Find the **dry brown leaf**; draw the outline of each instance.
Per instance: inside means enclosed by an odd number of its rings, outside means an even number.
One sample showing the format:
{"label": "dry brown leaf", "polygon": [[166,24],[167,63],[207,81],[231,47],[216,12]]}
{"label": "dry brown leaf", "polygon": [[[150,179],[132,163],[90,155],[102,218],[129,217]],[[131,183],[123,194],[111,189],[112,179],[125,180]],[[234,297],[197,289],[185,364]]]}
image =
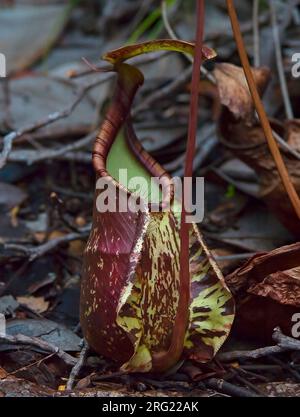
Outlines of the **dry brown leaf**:
{"label": "dry brown leaf", "polygon": [[[285,227],[296,236],[300,236],[300,223],[289,200],[286,196],[286,191],[282,184],[279,174],[265,138],[264,133],[259,123],[254,118],[252,99],[244,78],[242,69],[229,64],[220,64],[215,71],[221,100],[224,107],[219,122],[220,139],[224,145],[258,174],[260,189],[259,195],[268,205]],[[299,150],[299,121],[289,122],[286,126],[274,120],[270,120],[272,128],[282,137],[287,136],[288,141],[293,149]],[[281,149],[282,156],[297,193],[300,194],[300,167],[299,160],[286,150]],[[268,70],[261,68],[253,71],[259,91],[262,93],[268,80]]]}
{"label": "dry brown leaf", "polygon": [[290,120],[286,122],[286,140],[289,145],[294,149],[300,152],[300,119],[293,119],[295,120]]}
{"label": "dry brown leaf", "polygon": [[290,305],[300,307],[300,267],[296,267],[285,271],[279,271],[272,274],[268,276],[261,282],[249,288],[248,291],[249,293],[257,295],[264,297],[268,297],[282,304]]}
{"label": "dry brown leaf", "polygon": [[75,220],[76,225],[79,227],[84,227],[86,224],[86,220],[85,218],[81,216],[77,216]]}
{"label": "dry brown leaf", "polygon": [[237,302],[237,313],[235,327],[238,332],[241,336],[271,341],[273,330],[278,325],[285,333],[290,334],[293,325],[292,318],[293,314],[299,312],[300,302],[300,242],[295,244],[282,247],[268,253],[257,255],[251,258],[242,266],[226,277],[226,282],[233,293],[235,294]]}
{"label": "dry brown leaf", "polygon": [[77,257],[81,257],[83,254],[85,247],[85,242],[81,240],[74,240],[69,243],[69,246],[68,253],[73,256]]}
{"label": "dry brown leaf", "polygon": [[32,310],[40,314],[48,310],[49,306],[49,301],[45,301],[44,297],[24,296],[19,296],[21,297],[17,297],[17,301],[21,304],[25,305],[26,306]]}
{"label": "dry brown leaf", "polygon": [[0,380],[5,379],[8,375],[8,374],[1,366],[0,368]]}
{"label": "dry brown leaf", "polygon": [[10,217],[11,225],[15,228],[17,227],[19,223],[18,222],[18,215],[20,208],[18,205],[10,210]]}
{"label": "dry brown leaf", "polygon": [[[254,111],[253,102],[249,90],[243,69],[232,64],[227,63],[223,63],[217,65],[214,71],[218,86],[221,103],[229,109],[237,118],[241,118],[249,121],[253,121]],[[252,70],[259,92],[262,93],[264,90],[270,77],[270,71],[266,68],[257,68]]]}
{"label": "dry brown leaf", "polygon": [[63,232],[59,230],[56,230],[52,231],[49,235],[48,239],[51,240],[52,240],[65,236],[66,233]]}

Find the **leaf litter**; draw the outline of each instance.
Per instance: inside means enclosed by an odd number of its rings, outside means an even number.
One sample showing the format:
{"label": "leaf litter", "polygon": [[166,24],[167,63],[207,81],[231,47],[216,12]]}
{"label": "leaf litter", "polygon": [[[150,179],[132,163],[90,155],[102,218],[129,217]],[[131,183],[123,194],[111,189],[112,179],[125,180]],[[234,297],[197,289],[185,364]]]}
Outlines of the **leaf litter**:
{"label": "leaf litter", "polygon": [[[206,13],[210,23],[207,36],[222,62],[214,66],[217,85],[211,84],[207,90],[200,89],[201,116],[197,152],[202,153],[204,132],[208,132],[208,142],[214,142],[195,168],[194,175],[204,175],[206,180],[206,217],[200,228],[222,269],[237,304],[236,320],[233,332],[220,354],[236,355],[234,360],[214,361],[204,365],[189,360],[169,375],[120,374],[114,363],[89,351],[76,377],[71,392],[65,388],[82,350],[78,305],[83,247],[92,221],[92,207],[91,196],[94,190],[94,175],[91,163],[92,139],[59,155],[50,154],[28,167],[27,162],[43,152],[74,144],[97,127],[104,114],[112,86],[110,77],[105,80],[105,88],[91,87],[75,109],[57,121],[39,128],[38,122],[48,115],[61,112],[70,105],[79,88],[106,75],[92,73],[69,79],[69,75],[87,71],[80,61],[77,43],[82,42],[89,60],[97,63],[101,53],[127,43],[123,36],[141,2],[129,8],[124,4],[116,13],[97,11],[93,18],[85,6],[76,7],[68,15],[66,5],[54,6],[50,0],[37,20],[33,20],[36,6],[32,0],[25,13],[33,23],[30,31],[24,32],[25,16],[18,5],[5,11],[7,21],[23,20],[14,37],[9,37],[9,26],[1,25],[2,38],[11,41],[5,45],[8,54],[11,77],[8,90],[1,89],[0,95],[2,139],[10,131],[37,124],[13,142],[13,148],[1,173],[1,179],[0,278],[0,312],[6,316],[8,336],[0,341],[0,391],[6,395],[60,396],[163,395],[240,395],[254,395],[253,384],[265,395],[286,396],[298,395],[299,348],[291,333],[290,319],[299,309],[299,266],[296,243],[299,221],[294,216],[267,147],[263,133],[253,114],[253,105],[237,60],[236,48],[229,26],[225,22],[225,12],[218,2],[211,2]],[[175,55],[160,55],[142,65],[147,83],[137,99],[137,108],[154,91],[164,87],[164,97],[135,114],[134,121],[138,135],[147,149],[161,164],[182,175],[190,87],[188,81],[169,94],[168,87],[189,64]],[[295,107],[295,119],[285,120],[276,74],[272,68],[273,83],[270,88],[277,92],[277,103],[268,102],[268,107],[275,109],[271,119],[272,127],[288,146],[280,145],[282,155],[297,189],[297,153],[299,149],[299,124]],[[169,14],[174,29],[183,39],[191,39],[194,19],[194,9],[187,4],[183,14]],[[247,5],[237,5],[243,33],[251,43],[251,10]],[[289,42],[299,29],[292,20],[285,32],[284,54],[289,50]],[[261,93],[269,75],[269,69],[254,69]],[[263,11],[259,19],[261,31],[265,34],[271,27]],[[49,204],[51,193],[55,193],[60,203]],[[283,333],[274,338],[273,330],[277,325]],[[31,38],[35,41],[29,53],[25,53]],[[248,359],[239,359],[238,350],[247,354]],[[275,353],[268,357],[264,354],[270,346]],[[158,37],[167,37],[163,24]],[[289,93],[294,100],[297,89],[291,87]],[[36,30],[44,35],[38,39],[33,39]],[[24,50],[19,59],[13,54],[17,50]],[[122,28],[117,36],[112,27]],[[285,364],[293,367],[294,374]]]}

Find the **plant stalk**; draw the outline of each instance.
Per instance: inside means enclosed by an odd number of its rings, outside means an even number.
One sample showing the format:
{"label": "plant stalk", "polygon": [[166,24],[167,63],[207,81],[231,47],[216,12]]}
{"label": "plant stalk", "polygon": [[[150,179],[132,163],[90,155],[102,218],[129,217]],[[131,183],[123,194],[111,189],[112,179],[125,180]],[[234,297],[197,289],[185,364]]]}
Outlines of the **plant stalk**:
{"label": "plant stalk", "polygon": [[292,205],[299,219],[300,219],[300,201],[283,160],[276,141],[275,141],[269,121],[261,100],[254,80],[249,61],[243,40],[233,0],[226,0],[229,15],[233,31],[239,54],[245,74],[249,88],[265,135],[269,146],[270,151],[273,157],[284,187],[288,195]]}
{"label": "plant stalk", "polygon": [[[180,237],[180,274],[179,299],[170,346],[167,351],[153,355],[153,370],[161,372],[170,368],[179,360],[184,348],[184,341],[189,319],[190,285],[189,256],[189,240],[190,224],[186,223],[187,209],[185,206],[185,201],[191,201],[192,198],[190,190],[185,190],[183,186],[182,199],[182,207]],[[192,77],[188,136],[185,166],[184,177],[192,177],[193,173],[193,162],[195,153],[198,114],[199,92],[200,70],[202,62],[202,54],[204,23],[204,15],[205,11],[204,4],[204,0],[197,0],[197,23],[195,49]]]}

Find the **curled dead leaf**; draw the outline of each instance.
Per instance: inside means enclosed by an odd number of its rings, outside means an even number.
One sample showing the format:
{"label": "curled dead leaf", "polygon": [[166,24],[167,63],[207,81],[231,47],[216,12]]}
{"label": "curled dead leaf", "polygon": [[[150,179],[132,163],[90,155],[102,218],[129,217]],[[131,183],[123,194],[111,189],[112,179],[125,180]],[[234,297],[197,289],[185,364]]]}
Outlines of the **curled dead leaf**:
{"label": "curled dead leaf", "polygon": [[[219,136],[222,144],[258,173],[260,189],[258,196],[263,199],[285,227],[296,236],[300,236],[300,223],[289,200],[286,196],[286,191],[283,185],[260,124],[254,117],[254,110],[250,93],[246,84],[242,69],[230,64],[220,64],[214,72],[217,79],[220,98],[223,108],[218,125]],[[270,120],[271,126],[276,133],[286,138],[292,149],[298,150],[300,141],[299,124],[298,120],[289,122],[285,125],[275,120]],[[300,169],[299,160],[285,149],[280,147],[283,160],[298,194],[300,194]],[[252,69],[259,92],[263,93],[269,79],[269,71],[264,68]]]}
{"label": "curled dead leaf", "polygon": [[278,248],[268,253],[256,255],[248,260],[245,264],[226,277],[226,282],[233,293],[235,294],[237,302],[237,312],[235,325],[235,329],[241,336],[254,338],[270,342],[272,338],[273,329],[278,326],[287,334],[291,334],[293,324],[292,320],[293,314],[299,312],[300,302],[300,243],[293,244]]}
{"label": "curled dead leaf", "polygon": [[0,369],[0,380],[1,380],[5,379],[8,375],[8,374],[1,366]]}
{"label": "curled dead leaf", "polygon": [[249,288],[248,292],[252,294],[258,295],[264,297],[268,297],[282,304],[291,305],[296,307],[300,307],[300,267],[296,267],[285,271],[278,271],[268,276],[261,282]]}
{"label": "curled dead leaf", "polygon": [[[241,118],[247,121],[253,121],[254,115],[254,107],[243,69],[232,64],[227,63],[217,64],[214,73],[217,82],[221,103],[229,109],[237,118]],[[263,93],[270,77],[270,72],[268,68],[256,68],[252,70],[258,89],[261,94]]]}

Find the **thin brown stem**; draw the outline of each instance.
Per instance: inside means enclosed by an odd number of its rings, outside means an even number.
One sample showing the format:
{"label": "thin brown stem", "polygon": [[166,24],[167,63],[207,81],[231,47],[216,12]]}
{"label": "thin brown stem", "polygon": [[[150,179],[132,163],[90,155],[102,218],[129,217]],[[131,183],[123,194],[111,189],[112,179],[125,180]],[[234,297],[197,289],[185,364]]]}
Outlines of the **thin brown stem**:
{"label": "thin brown stem", "polygon": [[[153,369],[161,372],[171,367],[180,359],[184,346],[184,340],[189,318],[190,284],[189,257],[189,240],[190,224],[186,223],[187,209],[185,205],[185,201],[191,201],[191,196],[183,187],[181,224],[180,233],[180,271],[179,300],[178,307],[175,319],[171,343],[168,351],[153,356]],[[184,177],[192,177],[193,171],[193,162],[195,154],[198,113],[199,93],[200,71],[202,60],[202,53],[204,25],[204,0],[197,0],[197,19],[196,44],[192,76],[190,110],[188,136]]]}
{"label": "thin brown stem", "polygon": [[[175,40],[179,39],[177,35],[171,26],[169,20],[167,10],[167,5],[165,0],[162,0],[161,6],[162,12],[162,16],[164,25],[167,32],[170,37],[170,38]],[[202,65],[201,66],[201,73],[210,81],[214,84],[216,83],[215,77]],[[184,54],[187,59],[190,63],[193,63],[193,57],[187,54]]]}
{"label": "thin brown stem", "polygon": [[276,10],[275,6],[272,0],[269,0],[269,5],[271,16],[271,20],[275,50],[277,68],[279,79],[286,115],[288,119],[294,119],[293,111],[290,99],[284,70],[282,53],[281,48],[281,44],[279,31],[278,26]]}
{"label": "thin brown stem", "polygon": [[257,89],[251,69],[249,61],[243,40],[234,4],[233,0],[226,0],[227,2],[228,11],[232,27],[238,50],[248,84],[260,121],[268,143],[270,151],[273,157],[283,184],[296,213],[300,220],[300,201],[285,165],[276,142],[273,136],[271,127]]}
{"label": "thin brown stem", "polygon": [[253,44],[254,66],[259,68],[260,64],[260,46],[259,25],[259,10],[260,0],[254,0],[253,5]]}
{"label": "thin brown stem", "polygon": [[86,341],[84,341],[83,347],[77,362],[72,369],[67,383],[67,390],[72,390],[76,377],[78,376],[82,368],[83,367],[89,351],[89,347]]}

